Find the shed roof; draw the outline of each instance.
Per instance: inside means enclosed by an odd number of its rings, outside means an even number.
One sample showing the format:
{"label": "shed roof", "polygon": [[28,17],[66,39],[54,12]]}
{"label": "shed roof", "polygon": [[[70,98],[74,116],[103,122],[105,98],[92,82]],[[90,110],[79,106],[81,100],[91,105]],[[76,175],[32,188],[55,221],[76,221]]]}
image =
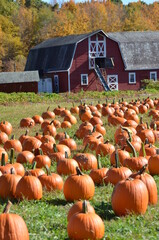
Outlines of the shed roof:
{"label": "shed roof", "polygon": [[38,71],[28,71],[24,72],[1,72],[0,75],[0,84],[13,83],[30,82],[38,82],[40,80],[39,77]]}
{"label": "shed roof", "polygon": [[159,69],[159,31],[145,31],[143,32],[125,32],[107,33],[107,36],[113,40],[117,42],[118,42],[122,57],[125,65],[125,69],[128,70],[142,70],[155,69]]}

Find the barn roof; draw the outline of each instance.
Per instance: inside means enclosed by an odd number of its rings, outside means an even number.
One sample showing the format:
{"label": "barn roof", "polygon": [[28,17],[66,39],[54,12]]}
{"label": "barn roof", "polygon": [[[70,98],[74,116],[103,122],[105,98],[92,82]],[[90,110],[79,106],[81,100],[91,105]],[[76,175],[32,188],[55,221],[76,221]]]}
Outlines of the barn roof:
{"label": "barn roof", "polygon": [[39,77],[38,71],[28,71],[24,72],[1,72],[0,75],[0,84],[13,83],[30,82],[38,82],[40,80]]}
{"label": "barn roof", "polygon": [[75,35],[70,35],[68,36],[49,39],[39,44],[30,50],[27,60],[25,71],[39,70],[40,73],[46,72],[57,71],[66,71],[70,68],[71,64],[75,51],[77,43],[99,32],[101,32],[111,39],[117,42],[119,46],[124,64],[126,70],[138,70],[159,69],[159,31],[130,32],[126,32],[104,33],[101,29],[93,32],[85,34]]}
{"label": "barn roof", "polygon": [[159,31],[145,31],[143,32],[125,32],[107,33],[106,35],[113,40],[117,42],[118,42],[122,57],[125,65],[125,69],[128,70],[139,70],[158,69],[159,67]]}
{"label": "barn roof", "polygon": [[27,60],[25,70],[37,70],[47,73],[45,72],[56,71],[67,71],[71,65],[71,62],[74,54],[75,48],[77,43],[83,40],[96,33],[101,31],[104,32],[102,30],[98,30],[93,32],[85,34],[75,35],[63,36],[65,37],[60,37],[49,39],[39,44],[30,50]]}

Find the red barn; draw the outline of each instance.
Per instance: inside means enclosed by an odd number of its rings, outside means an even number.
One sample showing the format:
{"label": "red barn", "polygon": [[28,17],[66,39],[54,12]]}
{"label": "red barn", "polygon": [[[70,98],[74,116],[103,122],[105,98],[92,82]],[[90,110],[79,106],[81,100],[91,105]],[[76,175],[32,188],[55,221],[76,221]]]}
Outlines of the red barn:
{"label": "red barn", "polygon": [[38,86],[38,92],[77,92],[81,90],[101,91],[106,90],[138,90],[141,86],[141,80],[146,79],[152,79],[157,80],[159,73],[159,32],[127,32],[105,33],[101,30],[100,30],[86,34],[65,36],[47,40],[41,43],[30,50],[25,69],[26,71],[39,70],[40,80]]}

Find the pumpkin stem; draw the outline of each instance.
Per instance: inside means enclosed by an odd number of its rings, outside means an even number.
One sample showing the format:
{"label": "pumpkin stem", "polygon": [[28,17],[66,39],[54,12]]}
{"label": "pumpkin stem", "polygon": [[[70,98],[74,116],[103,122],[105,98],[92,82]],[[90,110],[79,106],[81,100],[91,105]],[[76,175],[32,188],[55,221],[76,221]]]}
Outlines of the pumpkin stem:
{"label": "pumpkin stem", "polygon": [[3,213],[9,213],[10,209],[10,208],[12,204],[10,201],[8,201],[3,211]]}
{"label": "pumpkin stem", "polygon": [[145,138],[145,145],[148,144],[149,144],[149,142],[148,138]]}
{"label": "pumpkin stem", "polygon": [[135,149],[131,143],[127,138],[126,141],[128,145],[131,149],[133,154],[133,157],[137,157],[137,154]]}
{"label": "pumpkin stem", "polygon": [[35,160],[32,165],[32,169],[35,169],[37,164],[37,162]]}
{"label": "pumpkin stem", "polygon": [[122,102],[124,102],[124,98],[122,96]]}
{"label": "pumpkin stem", "polygon": [[66,150],[65,153],[65,158],[68,158],[68,154]]}
{"label": "pumpkin stem", "polygon": [[14,155],[15,151],[14,153],[14,148],[11,148],[10,157],[10,163],[13,164],[14,162]]}
{"label": "pumpkin stem", "polygon": [[148,122],[146,122],[147,128],[148,129],[150,129]]}
{"label": "pumpkin stem", "polygon": [[88,211],[87,205],[87,201],[85,199],[82,204],[82,213],[87,213]]}
{"label": "pumpkin stem", "polygon": [[141,115],[140,120],[140,124],[143,124],[143,117]]}
{"label": "pumpkin stem", "polygon": [[24,135],[27,136],[29,132],[29,130],[27,129]]}
{"label": "pumpkin stem", "polygon": [[137,175],[140,175],[145,172],[146,168],[147,168],[148,164],[145,164],[137,173]]}
{"label": "pumpkin stem", "polygon": [[83,153],[85,153],[89,145],[88,143],[87,143],[82,152]]}
{"label": "pumpkin stem", "polygon": [[15,174],[15,171],[13,167],[10,169],[10,174]]}
{"label": "pumpkin stem", "polygon": [[55,153],[59,151],[58,150],[55,143],[54,145],[53,143],[53,149]]}
{"label": "pumpkin stem", "polygon": [[156,149],[156,154],[159,155],[159,149]]}
{"label": "pumpkin stem", "polygon": [[100,153],[99,155],[98,153],[97,158],[98,169],[101,169],[102,168],[100,158]]}
{"label": "pumpkin stem", "polygon": [[37,149],[39,150],[39,155],[43,155],[43,152],[41,148]]}
{"label": "pumpkin stem", "polygon": [[68,139],[68,135],[66,131],[64,132],[65,136],[65,139]]}
{"label": "pumpkin stem", "polygon": [[142,141],[142,150],[144,158],[146,155],[145,146],[144,148],[144,143]]}
{"label": "pumpkin stem", "polygon": [[118,150],[116,148],[115,153],[115,168],[119,168],[120,167],[119,163],[119,159]]}
{"label": "pumpkin stem", "polygon": [[45,165],[45,168],[47,172],[47,176],[51,175],[51,171],[48,166],[49,165]]}
{"label": "pumpkin stem", "polygon": [[1,162],[1,166],[5,166],[5,153],[2,153]]}
{"label": "pumpkin stem", "polygon": [[157,128],[157,125],[158,124],[154,123],[153,131],[154,129],[156,132]]}
{"label": "pumpkin stem", "polygon": [[76,167],[76,171],[77,175],[84,175],[79,168],[80,167]]}
{"label": "pumpkin stem", "polygon": [[47,111],[49,111],[50,106],[48,106]]}
{"label": "pumpkin stem", "polygon": [[96,131],[96,126],[94,126],[92,132],[92,133]]}
{"label": "pumpkin stem", "polygon": [[11,138],[11,140],[14,140],[15,139],[15,135],[12,135]]}

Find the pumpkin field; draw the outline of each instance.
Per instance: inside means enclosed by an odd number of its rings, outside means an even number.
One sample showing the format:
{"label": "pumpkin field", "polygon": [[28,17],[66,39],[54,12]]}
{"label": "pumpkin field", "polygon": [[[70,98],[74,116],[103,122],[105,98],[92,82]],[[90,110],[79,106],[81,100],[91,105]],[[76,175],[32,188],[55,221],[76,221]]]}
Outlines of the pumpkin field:
{"label": "pumpkin field", "polygon": [[[47,94],[39,95],[28,93],[0,94],[1,113],[0,118],[0,155],[1,159],[0,174],[0,211],[4,214],[0,214],[0,239],[8,240],[21,239],[39,240],[56,239],[62,240],[71,239],[147,239],[159,239],[159,205],[158,201],[159,191],[159,101],[157,92],[139,91],[141,92],[115,92],[109,93],[81,92],[77,94]],[[17,217],[14,225],[8,222],[13,213],[18,215],[25,221],[20,223],[21,219]],[[9,213],[3,212],[8,200],[12,202]]]}

